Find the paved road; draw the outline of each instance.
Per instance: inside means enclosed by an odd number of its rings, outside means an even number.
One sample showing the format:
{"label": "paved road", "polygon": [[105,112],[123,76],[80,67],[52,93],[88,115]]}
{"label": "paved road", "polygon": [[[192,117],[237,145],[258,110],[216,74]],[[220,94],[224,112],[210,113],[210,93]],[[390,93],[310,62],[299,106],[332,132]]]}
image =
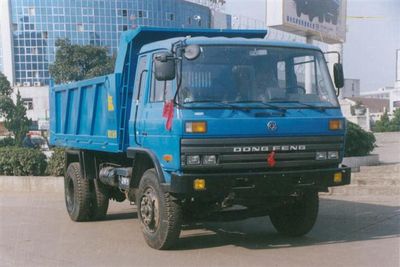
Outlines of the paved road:
{"label": "paved road", "polygon": [[312,232],[306,237],[295,239],[284,238],[276,233],[266,217],[231,223],[212,223],[200,226],[196,229],[187,229],[182,232],[178,249],[171,251],[158,251],[150,249],[143,241],[134,209],[127,203],[113,203],[106,220],[101,222],[77,223],[70,221],[65,210],[62,195],[51,193],[0,193],[0,266],[7,266],[186,266],[312,266],[400,266],[400,229],[399,225],[400,211],[398,196],[361,197],[337,196],[324,196],[321,202],[320,215],[316,225]]}

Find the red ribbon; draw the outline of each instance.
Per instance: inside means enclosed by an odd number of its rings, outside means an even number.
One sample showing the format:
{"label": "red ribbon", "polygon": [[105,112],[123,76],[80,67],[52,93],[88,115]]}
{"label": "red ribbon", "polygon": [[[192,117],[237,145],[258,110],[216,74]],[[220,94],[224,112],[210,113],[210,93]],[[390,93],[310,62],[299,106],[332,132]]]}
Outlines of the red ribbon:
{"label": "red ribbon", "polygon": [[172,126],[172,122],[174,115],[174,105],[172,100],[168,100],[170,101],[165,101],[163,109],[163,112],[162,116],[167,119],[166,124],[166,128],[167,130],[171,130]]}
{"label": "red ribbon", "polygon": [[272,151],[268,156],[267,160],[268,164],[270,167],[274,167],[276,164],[275,155],[275,151]]}

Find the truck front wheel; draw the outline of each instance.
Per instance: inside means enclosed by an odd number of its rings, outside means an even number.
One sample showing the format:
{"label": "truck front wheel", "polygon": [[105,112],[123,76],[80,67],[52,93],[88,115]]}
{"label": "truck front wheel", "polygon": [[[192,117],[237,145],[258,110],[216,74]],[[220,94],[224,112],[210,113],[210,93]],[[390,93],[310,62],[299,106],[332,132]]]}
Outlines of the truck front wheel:
{"label": "truck front wheel", "polygon": [[177,241],[179,237],[181,229],[182,214],[180,205],[174,201],[169,193],[164,193],[159,184],[156,173],[154,169],[148,169],[143,175],[140,182],[137,197],[137,211],[141,226],[141,227],[145,240],[149,246],[155,249],[167,249],[172,247]]}
{"label": "truck front wheel", "polygon": [[70,217],[73,221],[86,221],[90,219],[91,209],[91,200],[90,185],[89,180],[83,178],[81,173],[80,166],[79,162],[74,162],[69,165],[66,172],[64,180],[65,194],[65,200],[68,213]]}
{"label": "truck front wheel", "polygon": [[300,236],[304,235],[310,231],[314,225],[316,221],[318,213],[319,201],[318,192],[305,192],[302,196],[297,199],[284,204],[284,205],[274,209],[270,214],[270,219],[273,225],[278,232],[284,235],[291,236]]}

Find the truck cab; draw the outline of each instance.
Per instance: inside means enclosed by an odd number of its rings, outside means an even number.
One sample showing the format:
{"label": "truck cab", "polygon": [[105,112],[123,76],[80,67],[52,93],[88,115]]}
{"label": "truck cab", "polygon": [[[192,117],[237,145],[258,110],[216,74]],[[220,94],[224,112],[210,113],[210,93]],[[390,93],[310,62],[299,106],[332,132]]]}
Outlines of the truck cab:
{"label": "truck cab", "polygon": [[[318,192],[327,191],[329,186],[342,186],[350,183],[350,169],[341,165],[344,151],[345,120],[341,112],[323,53],[318,47],[304,44],[268,41],[263,38],[267,32],[261,31],[174,30],[143,28],[122,36],[114,74],[74,84],[57,86],[51,89],[51,100],[54,119],[52,123],[51,143],[67,148],[65,182],[67,211],[74,221],[104,218],[110,198],[119,201],[126,199],[135,202],[145,241],[155,249],[168,249],[177,242],[182,224],[207,220],[235,220],[268,215],[278,232],[292,236],[304,235],[312,229],[318,214]],[[337,63],[335,80],[337,87],[341,87],[343,80],[341,65]],[[87,192],[88,197],[80,197],[76,192]],[[79,108],[71,109],[74,102]],[[76,126],[70,128],[69,121]]]}

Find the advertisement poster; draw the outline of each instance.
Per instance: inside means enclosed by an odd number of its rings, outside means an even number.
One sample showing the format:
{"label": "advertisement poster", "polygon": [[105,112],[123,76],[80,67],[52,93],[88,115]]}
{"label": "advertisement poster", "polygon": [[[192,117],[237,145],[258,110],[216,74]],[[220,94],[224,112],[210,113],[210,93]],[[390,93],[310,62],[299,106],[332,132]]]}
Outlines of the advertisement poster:
{"label": "advertisement poster", "polygon": [[267,0],[267,26],[288,32],[304,36],[313,36],[313,39],[332,44],[335,43],[342,43],[345,41],[346,31],[346,0]]}

